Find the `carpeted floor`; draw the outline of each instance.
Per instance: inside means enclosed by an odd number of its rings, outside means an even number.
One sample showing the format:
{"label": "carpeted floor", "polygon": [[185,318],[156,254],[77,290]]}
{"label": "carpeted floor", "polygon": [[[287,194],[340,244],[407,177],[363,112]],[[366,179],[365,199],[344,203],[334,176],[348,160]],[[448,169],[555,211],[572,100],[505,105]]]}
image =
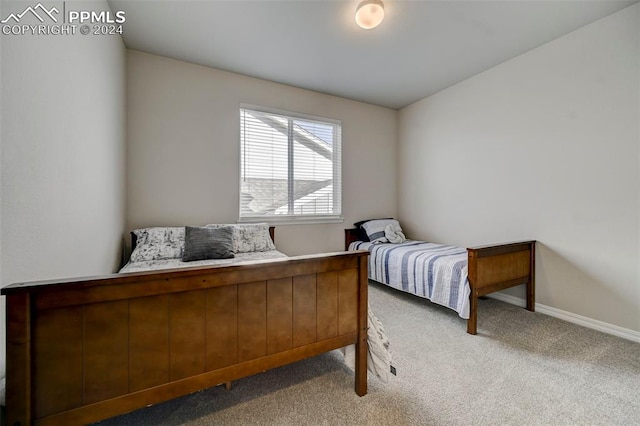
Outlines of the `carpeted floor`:
{"label": "carpeted floor", "polygon": [[480,300],[478,336],[466,335],[466,323],[452,311],[377,284],[370,284],[370,306],[384,324],[391,343],[398,375],[387,384],[370,375],[368,396],[360,398],[353,391],[353,373],[345,367],[340,352],[333,352],[235,382],[231,391],[216,387],[102,422],[100,426],[123,425],[504,425],[640,425],[640,344],[588,329],[492,299]]}

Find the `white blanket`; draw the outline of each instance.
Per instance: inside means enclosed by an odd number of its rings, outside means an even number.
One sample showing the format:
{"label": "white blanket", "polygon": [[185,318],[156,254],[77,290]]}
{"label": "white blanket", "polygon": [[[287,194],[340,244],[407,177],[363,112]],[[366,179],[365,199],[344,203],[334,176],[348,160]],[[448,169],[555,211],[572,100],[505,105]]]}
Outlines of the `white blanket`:
{"label": "white blanket", "polygon": [[[367,365],[369,371],[373,373],[384,382],[387,383],[392,373],[392,359],[389,340],[382,324],[369,307],[368,312],[368,342]],[[343,348],[346,365],[355,371],[355,345],[351,345]]]}

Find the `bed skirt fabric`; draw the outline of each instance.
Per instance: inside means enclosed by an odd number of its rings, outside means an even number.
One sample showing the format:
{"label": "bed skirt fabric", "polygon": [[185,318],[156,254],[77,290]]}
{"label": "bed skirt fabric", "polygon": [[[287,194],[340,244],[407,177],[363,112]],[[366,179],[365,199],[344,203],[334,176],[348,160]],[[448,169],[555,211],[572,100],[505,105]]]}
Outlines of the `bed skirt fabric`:
{"label": "bed skirt fabric", "polygon": [[470,288],[468,282],[468,256],[466,248],[409,240],[399,244],[375,244],[368,242],[354,242],[349,246],[349,250],[370,250],[368,274],[370,279],[400,290],[428,299],[433,302],[454,309],[462,319],[469,319],[470,308],[469,303]]}

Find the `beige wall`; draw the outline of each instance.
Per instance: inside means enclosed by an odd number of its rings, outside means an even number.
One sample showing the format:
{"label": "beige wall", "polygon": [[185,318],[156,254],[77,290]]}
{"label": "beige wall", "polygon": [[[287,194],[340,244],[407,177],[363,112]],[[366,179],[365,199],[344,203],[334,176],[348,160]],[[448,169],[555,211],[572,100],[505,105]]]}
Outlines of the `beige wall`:
{"label": "beige wall", "polygon": [[358,220],[371,216],[394,216],[396,212],[396,111],[157,56],[129,50],[127,60],[128,144],[128,228],[156,226],[236,222],[238,218],[239,192],[239,105],[246,103],[341,120],[343,143],[343,209],[345,222],[340,224],[277,226],[276,242],[279,249],[290,255],[343,250],[343,229]]}
{"label": "beige wall", "polygon": [[[109,273],[116,269],[120,261],[122,240],[125,229],[125,48],[120,36],[2,36],[1,59],[1,142],[0,229],[1,237],[0,286],[15,282]],[[0,315],[0,376],[4,376],[4,311]],[[106,2],[96,2],[91,4],[94,10],[109,8]],[[13,11],[6,2],[2,8],[3,14]],[[14,3],[22,12],[26,3]]]}
{"label": "beige wall", "polygon": [[[467,246],[477,244],[524,239],[538,239],[537,302],[550,307],[638,332],[640,328],[640,125],[640,4],[620,11],[401,110],[399,116],[399,216],[412,236]],[[523,298],[522,289],[509,293]]]}

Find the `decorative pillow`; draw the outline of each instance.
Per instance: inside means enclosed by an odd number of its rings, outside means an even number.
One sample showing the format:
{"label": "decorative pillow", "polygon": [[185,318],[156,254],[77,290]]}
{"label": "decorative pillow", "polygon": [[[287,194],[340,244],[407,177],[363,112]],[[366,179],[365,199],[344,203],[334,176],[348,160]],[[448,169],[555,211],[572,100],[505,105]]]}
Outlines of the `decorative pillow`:
{"label": "decorative pillow", "polygon": [[399,226],[398,220],[392,219],[378,219],[374,220],[368,221],[362,225],[365,230],[370,241],[374,243],[385,243],[389,241],[385,234],[385,229],[388,225],[393,224]]}
{"label": "decorative pillow", "polygon": [[182,258],[184,262],[209,259],[225,259],[234,257],[233,244],[233,228],[229,226],[215,228],[211,227],[195,227],[187,226],[185,229],[185,237],[184,252]]}
{"label": "decorative pillow", "polygon": [[364,229],[362,225],[367,222],[374,220],[390,220],[394,218],[381,218],[379,219],[370,219],[361,221],[354,223],[354,228],[355,226],[358,230],[358,236],[359,240],[365,242],[369,242],[370,240],[365,229]]}
{"label": "decorative pillow", "polygon": [[235,238],[236,236],[237,253],[256,252],[260,252],[274,250],[276,249],[275,245],[269,234],[269,225],[266,223],[260,223],[256,224],[235,224],[236,230]]}
{"label": "decorative pillow", "polygon": [[269,233],[269,225],[266,223],[258,223],[256,224],[210,224],[206,227],[218,228],[219,227],[229,226],[233,228],[234,232],[234,253],[260,252],[273,250],[277,250]]}
{"label": "decorative pillow", "polygon": [[130,262],[137,262],[155,260],[181,258],[183,254],[184,247],[185,227],[155,227],[153,228],[147,228],[137,229],[133,231],[136,236],[136,246],[131,255]]}

